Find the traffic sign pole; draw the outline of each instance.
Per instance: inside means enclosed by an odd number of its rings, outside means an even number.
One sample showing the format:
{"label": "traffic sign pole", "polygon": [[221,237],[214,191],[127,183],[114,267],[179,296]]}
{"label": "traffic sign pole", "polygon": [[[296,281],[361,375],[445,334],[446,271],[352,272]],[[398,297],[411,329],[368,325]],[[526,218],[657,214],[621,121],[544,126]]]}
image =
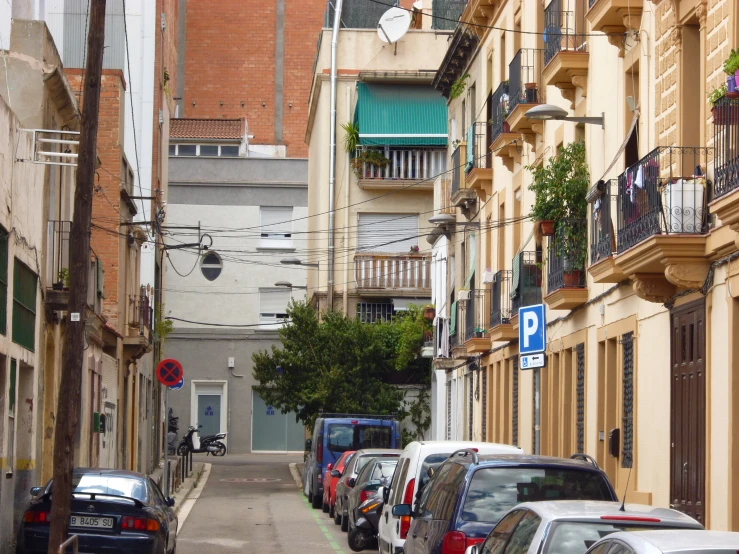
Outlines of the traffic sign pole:
{"label": "traffic sign pole", "polygon": [[165,391],[165,423],[165,459],[163,471],[165,482],[165,489],[164,493],[166,498],[170,497],[169,484],[170,479],[169,474],[168,430],[169,424],[169,408],[168,397],[169,387],[165,385],[164,387]]}
{"label": "traffic sign pole", "polygon": [[163,474],[165,482],[165,496],[169,498],[170,492],[169,482],[170,480],[168,443],[169,411],[168,393],[170,386],[177,385],[182,380],[184,380],[184,372],[181,363],[174,359],[164,359],[159,362],[155,372],[158,380],[165,388],[165,452]]}

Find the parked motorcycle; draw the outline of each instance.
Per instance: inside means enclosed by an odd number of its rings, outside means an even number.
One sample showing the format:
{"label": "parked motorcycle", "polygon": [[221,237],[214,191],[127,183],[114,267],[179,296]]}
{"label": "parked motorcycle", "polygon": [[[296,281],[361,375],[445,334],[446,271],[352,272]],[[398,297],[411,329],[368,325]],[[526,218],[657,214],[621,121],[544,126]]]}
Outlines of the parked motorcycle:
{"label": "parked motorcycle", "polygon": [[352,551],[357,552],[364,550],[377,538],[379,526],[379,521],[382,511],[384,503],[383,498],[383,492],[384,488],[381,488],[375,496],[369,498],[360,505],[358,509],[359,517],[348,535],[348,545]]}
{"label": "parked motorcycle", "polygon": [[220,433],[212,436],[200,438],[194,436],[198,428],[190,426],[187,433],[178,446],[177,451],[178,455],[184,455],[190,453],[200,453],[204,452],[216,456],[224,456],[226,453],[226,446],[221,440],[225,438],[228,433]]}

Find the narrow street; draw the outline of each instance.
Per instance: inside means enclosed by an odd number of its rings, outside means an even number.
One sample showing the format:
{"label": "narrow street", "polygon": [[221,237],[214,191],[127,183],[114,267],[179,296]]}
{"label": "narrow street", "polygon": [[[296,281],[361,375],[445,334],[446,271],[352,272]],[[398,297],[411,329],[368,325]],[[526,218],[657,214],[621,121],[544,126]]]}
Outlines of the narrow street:
{"label": "narrow street", "polygon": [[312,509],[296,484],[288,464],[302,461],[302,456],[270,455],[228,455],[224,458],[201,457],[197,460],[213,464],[202,492],[181,526],[177,539],[177,554],[264,552],[279,554],[347,554],[351,552],[346,543],[346,535],[320,510]]}

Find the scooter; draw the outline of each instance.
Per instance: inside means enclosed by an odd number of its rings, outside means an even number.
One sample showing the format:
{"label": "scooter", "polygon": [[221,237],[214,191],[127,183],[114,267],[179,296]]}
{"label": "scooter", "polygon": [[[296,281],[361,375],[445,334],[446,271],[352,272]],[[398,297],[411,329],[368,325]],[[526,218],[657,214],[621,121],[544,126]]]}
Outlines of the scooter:
{"label": "scooter", "polygon": [[352,551],[357,552],[364,550],[377,538],[379,526],[379,521],[384,504],[382,491],[378,491],[378,494],[369,498],[360,505],[358,509],[359,517],[348,535],[348,545]]}
{"label": "scooter", "polygon": [[194,437],[197,430],[195,426],[190,426],[187,433],[178,446],[177,451],[178,455],[184,455],[190,453],[200,453],[204,452],[216,456],[224,456],[226,453],[226,445],[220,441],[226,437],[227,433],[221,433],[211,436],[202,438]]}

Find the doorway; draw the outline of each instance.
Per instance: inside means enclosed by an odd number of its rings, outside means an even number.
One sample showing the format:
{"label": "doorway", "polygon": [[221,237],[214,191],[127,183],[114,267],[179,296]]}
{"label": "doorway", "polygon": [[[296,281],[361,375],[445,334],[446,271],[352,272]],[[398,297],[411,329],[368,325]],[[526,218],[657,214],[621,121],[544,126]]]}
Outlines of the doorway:
{"label": "doorway", "polygon": [[705,435],[706,431],[705,380],[705,301],[701,299],[671,311],[671,467],[670,490],[671,507],[681,511],[705,524]]}

